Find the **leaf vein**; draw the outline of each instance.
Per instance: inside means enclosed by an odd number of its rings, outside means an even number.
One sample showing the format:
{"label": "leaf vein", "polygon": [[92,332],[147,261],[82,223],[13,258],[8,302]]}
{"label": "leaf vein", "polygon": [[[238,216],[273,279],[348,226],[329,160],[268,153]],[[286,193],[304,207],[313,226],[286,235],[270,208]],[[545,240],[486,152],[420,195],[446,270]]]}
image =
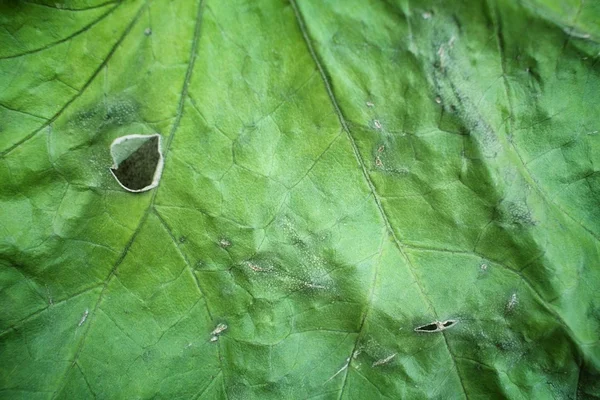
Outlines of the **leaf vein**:
{"label": "leaf vein", "polygon": [[[289,0],[294,12],[298,25],[303,37],[308,50],[319,71],[329,98],[335,110],[341,125],[347,136],[364,178],[372,194],[379,212],[384,222],[385,226],[395,245],[395,246],[406,261],[410,272],[416,282],[422,297],[425,300],[433,314],[437,317],[435,309],[431,301],[427,296],[423,286],[415,271],[413,264],[403,249],[403,244],[398,238],[392,226],[374,185],[367,170],[364,160],[352,135],[345,118],[337,101],[327,74],[313,46],[303,18],[298,6],[296,0]],[[446,339],[445,344],[462,387],[465,397],[468,397],[461,375],[456,364],[457,363]],[[339,397],[341,398],[343,394],[343,387]]]}
{"label": "leaf vein", "polygon": [[58,119],[67,108],[76,100],[81,96],[92,83],[101,71],[108,63],[116,51],[128,35],[146,7],[149,0],[147,0],[140,8],[134,17],[132,21],[126,28],[122,34],[110,50],[102,62],[84,84],[77,94],[76,94],[44,124],[5,150],[0,153],[0,157],[3,158],[17,148],[35,137],[38,133]]}
{"label": "leaf vein", "polygon": [[[98,309],[104,294],[112,278],[115,274],[119,266],[124,260],[129,251],[143,227],[153,209],[154,204],[159,188],[156,188],[146,209],[130,239],[106,278],[101,292],[91,314],[86,329],[75,353],[71,367],[66,369],[62,379],[63,383],[55,393],[56,398],[66,383],[65,381],[69,370],[76,363],[93,324],[94,317]],[[194,37],[190,52],[190,56],[186,73],[184,80],[179,102],[177,114],[163,152],[165,160],[169,151],[173,138],[181,120],[189,83],[190,81],[197,53],[197,47],[199,40],[201,23],[203,0],[199,0]],[[113,48],[112,54],[135,24],[141,14],[148,4],[148,0],[140,9],[126,30],[124,34]],[[106,61],[99,67],[94,76],[94,78],[106,63]]]}
{"label": "leaf vein", "polygon": [[19,53],[6,56],[1,56],[0,60],[9,59],[20,57],[32,54],[46,50],[66,42],[89,30],[95,25],[99,23],[109,16],[123,3],[119,2],[119,3],[97,18],[90,23],[86,25],[78,30],[67,36],[54,42],[48,44],[44,46]]}

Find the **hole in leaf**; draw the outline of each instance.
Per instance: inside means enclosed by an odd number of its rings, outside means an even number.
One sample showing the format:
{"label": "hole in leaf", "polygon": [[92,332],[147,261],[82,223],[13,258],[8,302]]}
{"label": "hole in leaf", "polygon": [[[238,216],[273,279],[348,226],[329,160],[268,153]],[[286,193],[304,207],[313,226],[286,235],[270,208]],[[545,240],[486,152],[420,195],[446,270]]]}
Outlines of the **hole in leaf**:
{"label": "hole in leaf", "polygon": [[161,149],[161,137],[158,133],[151,135],[129,135],[117,138],[112,142],[110,150],[114,165],[111,168],[111,172],[119,184],[128,191],[133,192],[143,192],[156,187],[160,180],[164,161]]}
{"label": "hole in leaf", "polygon": [[443,327],[446,328],[446,329],[451,327],[457,323],[457,321],[455,320],[447,320],[442,323]]}
{"label": "hole in leaf", "polygon": [[421,326],[415,328],[414,331],[417,332],[425,332],[430,333],[435,332],[439,332],[449,328],[457,324],[458,320],[447,320],[443,322],[437,321]]}
{"label": "hole in leaf", "polygon": [[420,332],[434,332],[439,330],[439,328],[437,324],[435,323],[432,323],[425,325],[415,328],[415,331]]}

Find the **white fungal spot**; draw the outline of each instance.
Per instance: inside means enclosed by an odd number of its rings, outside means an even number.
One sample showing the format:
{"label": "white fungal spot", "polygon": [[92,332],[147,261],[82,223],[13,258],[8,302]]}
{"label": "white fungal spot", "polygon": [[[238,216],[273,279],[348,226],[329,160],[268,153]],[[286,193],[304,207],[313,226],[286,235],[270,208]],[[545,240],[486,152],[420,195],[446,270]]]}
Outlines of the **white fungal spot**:
{"label": "white fungal spot", "polygon": [[438,104],[441,104],[442,100],[440,96],[438,96],[435,98],[435,102]]}
{"label": "white fungal spot", "polygon": [[486,263],[482,263],[480,266],[480,268],[482,271],[486,271],[488,269],[488,265]]}
{"label": "white fungal spot", "polygon": [[443,57],[445,54],[444,50],[444,46],[443,45],[439,47],[437,53],[440,58],[444,58]]}
{"label": "white fungal spot", "polygon": [[327,287],[322,285],[317,284],[309,282],[303,282],[304,286],[308,288],[315,289],[327,289]]}
{"label": "white fungal spot", "polygon": [[510,297],[506,305],[506,310],[509,312],[515,309],[515,308],[518,304],[518,298],[516,293],[513,293]]}
{"label": "white fungal spot", "polygon": [[428,20],[432,18],[432,13],[430,12],[426,12],[422,13],[422,19]]}
{"label": "white fungal spot", "polygon": [[219,323],[211,333],[211,337],[210,340],[211,342],[215,342],[218,340],[218,336],[229,327],[225,324],[221,323]]}
{"label": "white fungal spot", "polygon": [[216,327],[211,333],[213,335],[217,335],[221,333],[227,329],[229,327],[225,324],[221,323],[219,323]]}
{"label": "white fungal spot", "polygon": [[146,28],[144,32],[144,33],[146,36],[150,36],[152,33],[152,32],[151,28]]}
{"label": "white fungal spot", "polygon": [[591,35],[589,33],[577,32],[573,29],[567,30],[569,29],[564,29],[565,33],[568,35],[578,39],[590,39],[591,37]]}
{"label": "white fungal spot", "polygon": [[372,365],[372,367],[374,367],[386,364],[396,357],[397,353],[394,353],[387,357],[386,358],[375,361]]}
{"label": "white fungal spot", "polygon": [[373,123],[375,127],[375,128],[380,129],[382,128],[382,126],[379,120],[374,120]]}
{"label": "white fungal spot", "polygon": [[79,327],[83,325],[85,322],[89,314],[89,309],[86,309],[81,318],[80,322],[78,324]]}
{"label": "white fungal spot", "polygon": [[261,272],[265,271],[265,269],[251,262],[247,262],[246,264],[252,271],[257,272]]}
{"label": "white fungal spot", "polygon": [[164,161],[163,154],[161,148],[161,138],[160,134],[144,135],[133,134],[117,138],[112,142],[110,150],[114,165],[109,169],[121,187],[130,192],[138,193],[150,190],[158,186],[162,173]]}
{"label": "white fungal spot", "polygon": [[448,46],[451,48],[453,48],[454,43],[456,40],[456,36],[453,35],[449,40],[448,42]]}
{"label": "white fungal spot", "polygon": [[370,101],[368,101],[367,100],[366,105],[370,108],[374,107],[374,103]]}
{"label": "white fungal spot", "polygon": [[47,285],[46,286],[46,293],[47,291],[49,305],[53,305],[54,303],[53,304],[53,299],[49,289]]}

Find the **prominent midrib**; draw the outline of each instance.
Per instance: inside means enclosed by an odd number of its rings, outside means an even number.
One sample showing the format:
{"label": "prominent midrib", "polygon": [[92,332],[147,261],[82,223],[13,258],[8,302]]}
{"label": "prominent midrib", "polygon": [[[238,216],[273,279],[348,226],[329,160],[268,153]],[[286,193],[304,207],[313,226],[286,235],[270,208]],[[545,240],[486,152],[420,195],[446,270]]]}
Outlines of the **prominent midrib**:
{"label": "prominent midrib", "polygon": [[[388,232],[398,250],[407,263],[410,274],[418,286],[421,296],[425,301],[433,313],[436,319],[439,319],[436,312],[433,304],[427,296],[424,288],[418,276],[415,272],[411,261],[403,248],[403,244],[398,238],[393,229],[387,214],[369,174],[363,158],[352,134],[350,130],[336,98],[326,72],[314,48],[302,15],[298,6],[296,0],[289,0],[292,7],[300,30],[308,50],[319,71],[329,98],[334,108],[340,123],[349,140],[355,157],[361,169],[364,178],[373,196],[374,200]],[[453,352],[451,350],[444,332],[442,332],[446,348],[448,352],[464,394],[467,399],[468,397],[464,383],[459,371]],[[346,374],[342,387],[340,398],[343,396],[348,370]],[[352,353],[347,368],[349,371],[352,361]],[[357,337],[357,342],[360,335],[360,330]]]}
{"label": "prominent midrib", "polygon": [[[94,306],[93,310],[89,315],[87,327],[78,345],[71,365],[67,367],[61,380],[62,384],[60,384],[55,393],[54,397],[58,396],[66,384],[66,379],[70,370],[74,365],[78,365],[78,358],[83,348],[94,321],[98,309],[101,303],[104,294],[112,278],[116,273],[118,268],[126,257],[129,251],[143,227],[154,207],[155,200],[160,186],[154,189],[154,191],[147,207],[132,235],[104,281],[102,289]],[[188,89],[197,55],[198,45],[200,37],[202,16],[203,0],[199,0],[193,39],[191,46],[189,59],[175,118],[163,151],[163,156],[166,161],[174,136],[179,126],[183,114],[185,101],[187,97]],[[141,8],[123,36],[119,43],[123,41],[137,21],[141,11],[147,6],[147,2]],[[207,309],[208,314],[210,315],[210,311],[207,304],[207,299],[197,280],[196,283],[201,294],[205,299],[204,303]],[[158,219],[162,222],[160,215]],[[188,267],[187,259],[185,260]]]}

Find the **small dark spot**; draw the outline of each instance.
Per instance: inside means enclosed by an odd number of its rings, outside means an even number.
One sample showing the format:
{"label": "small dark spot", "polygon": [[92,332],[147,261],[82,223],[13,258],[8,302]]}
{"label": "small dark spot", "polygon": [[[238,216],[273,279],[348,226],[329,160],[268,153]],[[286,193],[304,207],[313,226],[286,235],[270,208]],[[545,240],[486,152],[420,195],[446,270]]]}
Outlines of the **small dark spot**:
{"label": "small dark spot", "polygon": [[290,240],[292,244],[293,245],[301,250],[306,250],[308,247],[307,243],[300,238],[295,231],[290,239]]}
{"label": "small dark spot", "polygon": [[149,362],[152,360],[156,358],[156,352],[153,350],[146,350],[141,356],[141,357],[144,361]]}
{"label": "small dark spot", "polygon": [[187,242],[187,237],[185,236],[181,236],[179,239],[179,243],[181,243],[182,244]]}
{"label": "small dark spot", "polygon": [[499,341],[495,343],[495,347],[500,351],[504,352],[512,350],[514,347],[514,346],[511,342],[507,341]]}

